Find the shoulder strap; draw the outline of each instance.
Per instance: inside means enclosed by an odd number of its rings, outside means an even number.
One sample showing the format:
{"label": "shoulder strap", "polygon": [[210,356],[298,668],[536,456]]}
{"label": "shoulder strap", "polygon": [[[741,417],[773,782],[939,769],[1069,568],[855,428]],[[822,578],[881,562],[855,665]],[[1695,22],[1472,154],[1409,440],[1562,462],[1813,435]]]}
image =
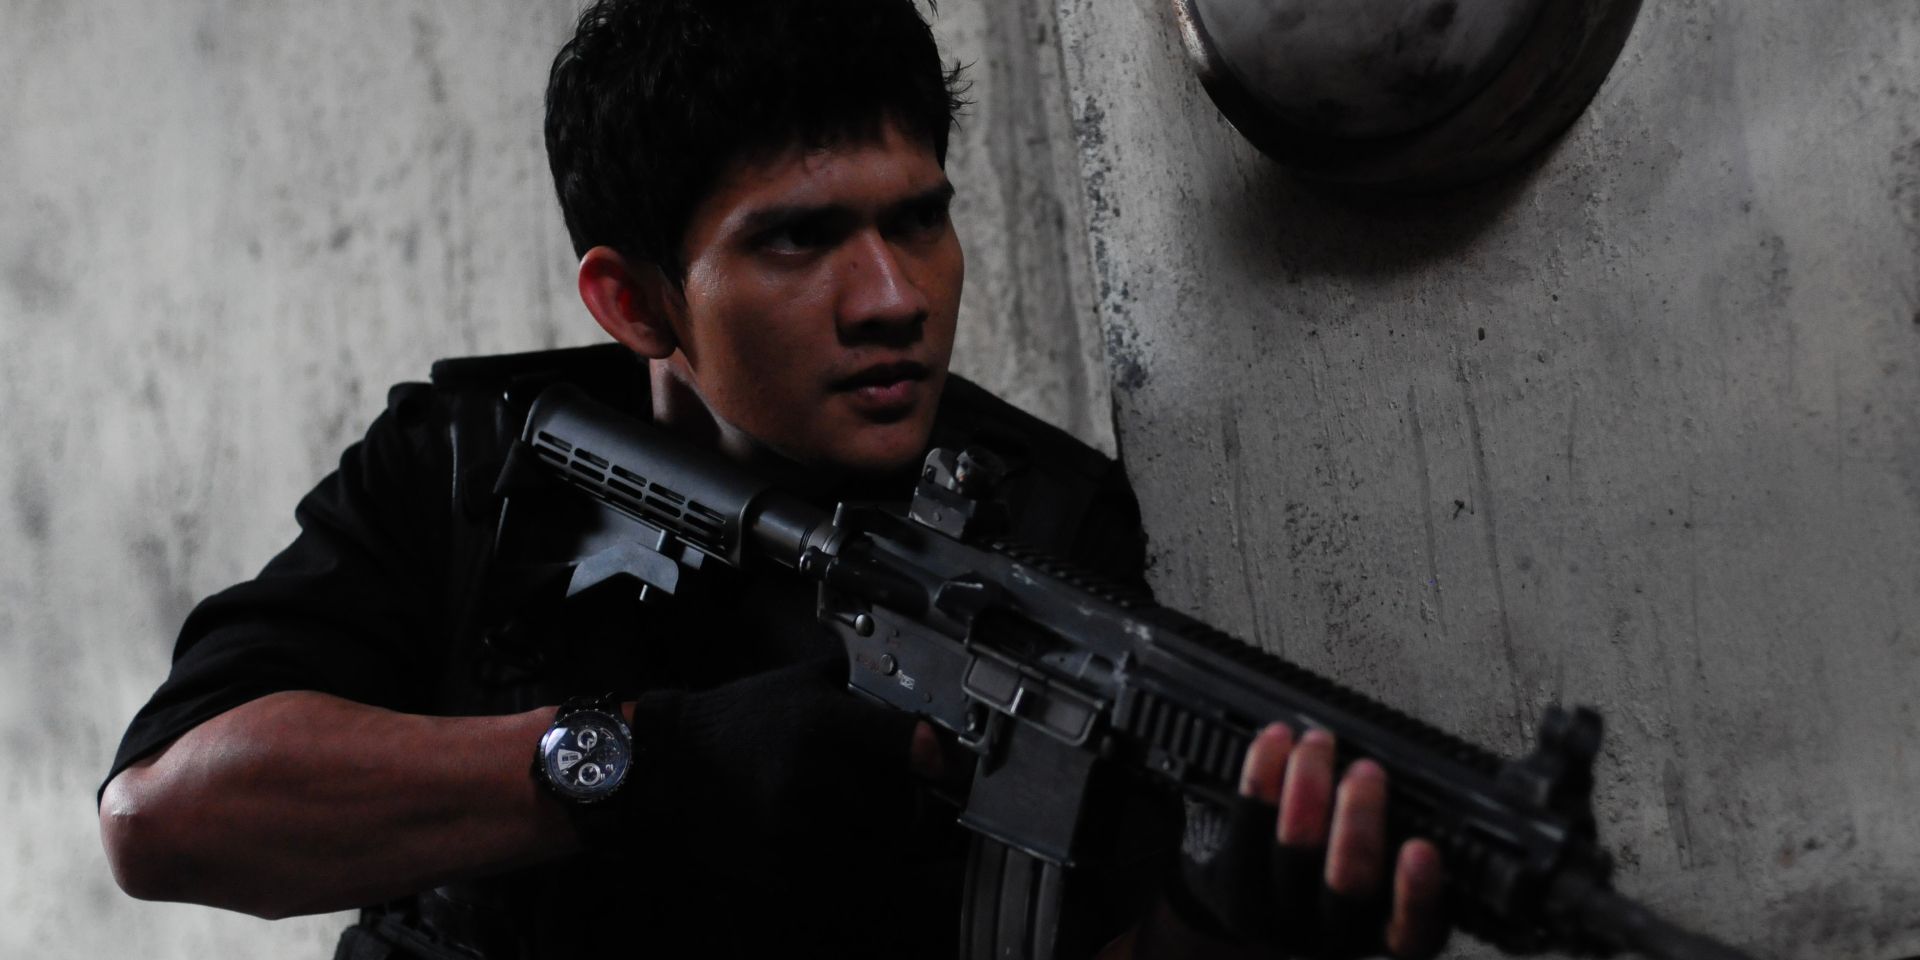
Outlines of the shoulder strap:
{"label": "shoulder strap", "polygon": [[498,474],[515,431],[506,423],[508,413],[498,394],[489,397],[471,389],[441,390],[439,400],[444,404],[448,424],[453,496],[449,527],[449,566],[446,572],[447,609],[452,618],[457,643],[469,643],[484,625],[478,622],[486,577],[492,559],[502,501],[492,495],[493,478]]}

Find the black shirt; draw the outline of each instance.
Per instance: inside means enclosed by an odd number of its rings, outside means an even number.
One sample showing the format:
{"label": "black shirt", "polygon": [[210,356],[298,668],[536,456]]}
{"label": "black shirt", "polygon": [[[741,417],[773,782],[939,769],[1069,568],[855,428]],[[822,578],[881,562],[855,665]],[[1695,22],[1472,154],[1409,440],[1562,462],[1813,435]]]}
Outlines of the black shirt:
{"label": "black shirt", "polygon": [[[204,600],[183,625],[170,674],[127,731],[107,779],[205,720],[271,692],[308,689],[405,712],[444,715],[514,712],[584,692],[698,689],[829,653],[838,646],[811,618],[811,591],[793,582],[726,581],[668,612],[636,624],[627,606],[558,605],[552,558],[504,556],[487,562],[500,505],[491,483],[524,411],[504,397],[562,378],[639,417],[648,417],[646,369],[621,347],[612,346],[437,363],[433,384],[402,384],[391,391],[387,409],[295,511],[301,534],[256,577]],[[926,955],[952,955],[964,844],[956,833],[934,830],[899,875],[848,892],[865,902],[838,904],[833,892],[770,876],[771,888],[755,890],[724,870],[704,869],[697,856],[650,863],[568,860],[498,877],[396,908],[414,918],[423,909],[519,955],[577,955],[592,945],[725,955],[835,943],[854,953],[902,956],[903,938],[926,943]],[[1018,538],[1068,556],[1116,580],[1139,581],[1145,551],[1131,490],[1112,461],[956,377],[950,377],[935,427],[934,445],[985,445],[1012,464],[1007,486]],[[608,922],[583,923],[594,911],[617,910]],[[515,498],[507,513],[528,509]]]}

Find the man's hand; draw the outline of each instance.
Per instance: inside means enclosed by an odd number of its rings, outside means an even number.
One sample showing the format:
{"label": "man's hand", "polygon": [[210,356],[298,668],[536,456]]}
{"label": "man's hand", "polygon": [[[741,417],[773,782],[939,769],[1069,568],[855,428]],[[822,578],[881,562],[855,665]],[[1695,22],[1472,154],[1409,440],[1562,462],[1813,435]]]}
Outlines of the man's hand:
{"label": "man's hand", "polygon": [[[1262,732],[1249,752],[1242,778],[1241,795],[1278,808],[1274,838],[1281,861],[1316,862],[1324,859],[1324,868],[1305,885],[1276,891],[1300,904],[1312,904],[1315,899],[1358,905],[1385,899],[1390,903],[1385,930],[1323,931],[1317,939],[1339,941],[1354,933],[1399,958],[1419,958],[1434,955],[1444,943],[1448,927],[1443,912],[1444,878],[1438,849],[1425,839],[1409,839],[1394,853],[1390,875],[1386,835],[1387,775],[1379,765],[1367,759],[1353,763],[1332,792],[1335,741],[1326,731],[1310,731],[1296,742],[1287,727],[1275,724]],[[1275,907],[1284,911],[1281,924],[1301,912],[1284,900]],[[1350,922],[1357,918],[1323,915],[1322,924]],[[1283,931],[1282,940],[1302,938]]]}
{"label": "man's hand", "polygon": [[1432,957],[1444,944],[1449,926],[1444,910],[1444,878],[1439,852],[1429,840],[1411,839],[1389,852],[1386,829],[1387,777],[1380,765],[1365,759],[1351,764],[1335,787],[1335,742],[1325,731],[1310,731],[1297,740],[1286,726],[1275,724],[1261,732],[1247,754],[1240,785],[1241,805],[1226,815],[1190,808],[1187,844],[1183,854],[1184,902],[1179,910],[1163,908],[1127,938],[1113,944],[1104,957],[1206,956],[1241,957],[1288,955],[1347,957],[1385,953],[1408,960]]}

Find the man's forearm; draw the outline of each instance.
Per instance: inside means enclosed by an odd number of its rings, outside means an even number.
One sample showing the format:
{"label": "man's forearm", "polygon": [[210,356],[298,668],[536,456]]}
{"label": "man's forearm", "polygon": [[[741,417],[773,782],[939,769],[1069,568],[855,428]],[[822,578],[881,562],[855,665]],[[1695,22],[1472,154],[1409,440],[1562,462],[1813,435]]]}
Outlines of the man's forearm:
{"label": "man's forearm", "polygon": [[119,773],[104,791],[99,814],[103,839],[118,882],[132,895],[146,899],[196,902],[271,917],[332,911],[384,900],[462,876],[487,873],[558,856],[577,844],[560,805],[541,791],[528,774],[535,744],[552,719],[552,708],[508,716],[447,718],[403,714],[309,691],[275,693],[221,714],[186,733],[158,754]]}

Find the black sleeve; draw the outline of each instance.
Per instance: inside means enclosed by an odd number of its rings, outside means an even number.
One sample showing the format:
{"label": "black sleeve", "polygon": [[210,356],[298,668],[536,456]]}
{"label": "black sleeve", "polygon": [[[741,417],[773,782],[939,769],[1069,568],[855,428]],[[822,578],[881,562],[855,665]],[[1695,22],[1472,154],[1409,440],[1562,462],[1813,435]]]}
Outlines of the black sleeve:
{"label": "black sleeve", "polygon": [[107,779],[206,720],[271,692],[312,689],[360,702],[408,710],[428,687],[423,678],[445,628],[442,607],[452,483],[445,423],[436,423],[434,397],[424,384],[406,384],[391,391],[387,410],[373,423],[365,438],[344,451],[338,468],[302,499],[295,511],[301,534],[256,577],[203,600],[190,614],[177,641],[169,676],[129,725]]}

